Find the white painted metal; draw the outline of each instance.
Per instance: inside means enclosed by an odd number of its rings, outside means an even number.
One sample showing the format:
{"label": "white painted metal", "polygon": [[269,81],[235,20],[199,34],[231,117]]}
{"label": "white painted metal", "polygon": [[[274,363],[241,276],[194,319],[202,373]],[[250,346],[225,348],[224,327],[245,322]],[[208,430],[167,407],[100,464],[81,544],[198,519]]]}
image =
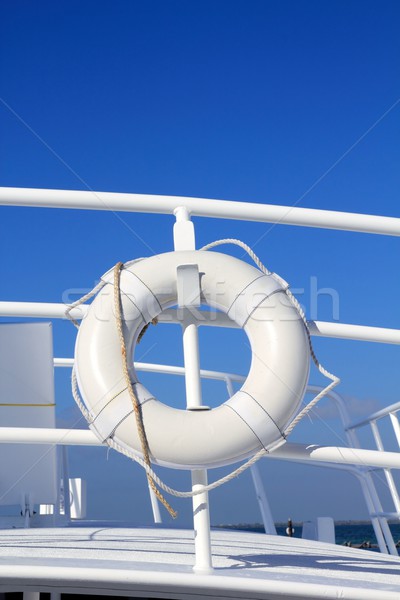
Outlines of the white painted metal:
{"label": "white painted metal", "polygon": [[[382,515],[383,510],[371,473],[364,468],[358,467],[353,473],[358,477],[370,517],[378,543],[381,552],[386,554],[389,547],[390,553],[397,556],[397,550],[387,520],[384,516],[375,516]],[[336,391],[330,391],[327,396],[336,404],[350,448],[360,448],[360,446],[356,431],[351,425],[349,415],[345,401]],[[319,393],[323,388],[319,386],[309,385],[308,391],[314,393]]]}
{"label": "white painted metal", "polygon": [[373,484],[371,476],[367,480],[368,487],[374,506],[378,508],[376,513],[371,512],[371,519],[373,524],[376,517],[378,521],[385,541],[385,543],[391,555],[398,556],[398,552],[387,520],[387,516],[384,511],[376,488]]}
{"label": "white painted metal", "polygon": [[[393,329],[349,324],[318,321],[309,321],[308,325],[312,336],[374,342],[389,344],[400,344],[400,329]],[[9,317],[20,317],[64,319],[67,305],[60,303],[28,302],[0,301],[0,316]],[[223,313],[202,311],[197,319],[197,326],[206,326],[236,328],[240,327],[233,320]],[[170,308],[165,310],[159,317],[159,323],[181,324],[181,318],[175,309]],[[72,310],[70,314],[79,321],[87,312],[89,306],[83,305]]]}
{"label": "white painted metal", "polygon": [[380,434],[375,420],[374,422],[374,420],[370,422],[370,425],[374,438],[377,448],[379,451],[384,452],[384,448]]}
{"label": "white painted metal", "polygon": [[[386,468],[385,467],[384,472],[385,476],[395,509],[398,514],[400,514],[400,500],[394,480],[390,469]],[[371,421],[370,425],[377,448],[381,452],[385,452],[383,444],[376,421]]]}
{"label": "white painted metal", "polygon": [[[381,552],[387,552],[385,538],[392,554],[397,555],[397,551],[378,496],[373,482],[370,473],[361,469],[357,474],[365,499]],[[336,404],[343,423],[350,446],[355,448],[360,447],[354,429],[349,429],[350,420],[344,401],[337,392],[332,391],[328,395]],[[229,373],[201,370],[201,377],[225,381],[230,397],[234,394],[232,381],[243,382],[245,377]],[[151,372],[164,372],[172,374],[185,375],[185,368],[168,365],[158,365],[146,363],[135,363],[135,369]],[[260,509],[262,516],[265,511],[271,513],[262,484],[256,492],[258,500],[264,497],[264,507],[260,502]],[[75,359],[55,359],[55,365],[72,367]],[[323,390],[320,386],[309,385],[307,391],[314,394]],[[390,412],[399,408],[400,404],[395,404],[383,411],[381,416],[386,416]],[[264,527],[268,529],[268,521],[264,520]],[[376,417],[381,413],[375,413]],[[159,522],[157,516],[155,522]],[[341,464],[336,467],[343,467]]]}
{"label": "white painted metal", "polygon": [[[3,427],[25,426],[33,428],[37,426],[49,428],[55,427],[55,413],[52,327],[50,323],[2,323],[0,327],[0,422]],[[7,458],[0,461],[0,505],[19,505],[22,497],[29,496],[33,498],[33,502],[51,504],[56,502],[58,484],[57,477],[57,460],[55,447],[31,448],[20,446],[3,447],[3,453]]]}
{"label": "white painted metal", "polygon": [[[400,469],[400,453],[394,452],[383,452],[354,448],[331,446],[321,446],[292,443],[287,443],[269,454],[267,457],[309,462],[330,462],[340,464],[352,464],[367,467],[374,467]],[[73,445],[84,446],[103,446],[102,442],[98,439],[92,431],[88,430],[51,429],[23,427],[0,427],[0,443]]]}
{"label": "white painted metal", "polygon": [[[191,317],[185,303],[192,305],[193,297],[195,306],[200,305],[200,283],[198,265],[194,264],[189,269],[182,265],[177,266],[177,297],[178,305],[184,310],[184,318],[182,322],[182,340],[183,344],[186,398],[186,406],[188,410],[200,410],[202,405],[201,377],[198,332],[196,324]],[[193,520],[195,551],[194,571],[200,573],[213,572],[211,541],[209,495],[207,491],[203,491],[192,498]],[[174,242],[175,250],[194,251],[196,247],[194,227],[185,208],[180,208],[175,211],[176,221],[174,228]],[[198,469],[191,472],[192,491],[202,490],[208,483],[207,469]]]}
{"label": "white painted metal", "polygon": [[[80,478],[73,478],[69,480],[70,510],[70,519],[84,519],[86,516],[86,481]],[[65,516],[64,497],[65,492],[64,488],[63,479],[60,479],[60,498],[57,498],[57,504],[40,504],[39,509],[39,515],[59,515]],[[61,523],[66,523],[68,519],[62,519]],[[62,497],[62,506],[60,506],[61,502],[61,495]]]}
{"label": "white painted metal", "polygon": [[0,592],[37,588],[46,591],[59,591],[72,594],[90,594],[100,597],[106,592],[111,596],[174,598],[181,600],[197,599],[208,600],[254,600],[258,599],[279,600],[338,600],[398,600],[400,589],[400,564],[398,558],[371,553],[367,551],[299,539],[294,540],[280,536],[268,536],[255,533],[219,530],[211,533],[219,568],[210,573],[193,573],[190,567],[193,557],[192,532],[187,530],[138,528],[128,529],[91,528],[63,528],[40,530],[11,530],[1,532],[0,559]]}
{"label": "white painted metal", "polygon": [[388,525],[386,519],[376,516],[375,512],[377,505],[381,507],[379,498],[371,477],[369,473],[363,473],[358,469],[354,474],[356,475],[360,483],[370,518],[378,544],[381,553],[386,554],[388,553],[388,548],[390,548],[390,553],[397,556],[397,551]]}
{"label": "white painted metal", "polygon": [[367,417],[355,422],[350,423],[346,429],[355,429],[365,425],[369,425],[372,421],[376,421],[387,416],[391,413],[394,413],[400,410],[400,401],[373,413]]}
{"label": "white painted metal", "polygon": [[58,190],[23,188],[2,188],[0,190],[0,204],[8,205],[97,210],[103,210],[171,214],[177,209],[181,210],[185,208],[193,216],[199,216],[249,221],[266,222],[381,234],[400,236],[400,219],[396,218],[343,212],[264,204],[210,199],[109,192]]}
{"label": "white painted metal", "polygon": [[187,404],[187,409],[192,410],[202,406],[202,399],[200,373],[200,365],[198,339],[198,334],[196,325],[190,321],[182,325],[183,335],[184,362],[186,371],[185,380]]}
{"label": "white painted metal", "polygon": [[[386,520],[383,515],[383,510],[373,485],[370,480],[370,474],[365,472],[359,474],[359,476],[367,504],[378,542],[382,552],[386,551],[385,537],[391,550],[392,554],[397,554]],[[91,440],[83,439],[81,433],[85,434],[86,432],[75,431],[73,432],[65,431],[63,443],[93,444],[97,445],[97,440],[93,438]],[[173,372],[184,375],[184,367],[172,367],[164,365],[153,365],[145,363],[140,363],[136,366],[145,370]],[[243,381],[243,377],[237,375],[205,371],[201,375],[212,378],[219,379],[235,378],[238,381]],[[23,429],[20,441],[32,442],[35,437],[35,441],[42,439],[40,431],[30,430],[26,432]],[[345,406],[339,395],[331,391],[330,396],[337,401],[341,401],[338,405],[339,410],[343,410],[342,418],[345,428],[348,427],[349,421],[348,416],[346,416]],[[376,416],[385,416],[391,410],[398,408],[397,404],[387,408],[380,414],[376,413]],[[349,440],[352,445],[357,445],[357,440],[353,440],[354,430],[348,430],[347,435],[351,437]],[[60,362],[69,366],[73,365],[73,359],[61,359]],[[53,432],[51,443],[59,441],[59,432]],[[309,391],[313,393],[320,391],[319,386],[309,386]],[[14,441],[13,437],[18,430],[13,429],[10,441]],[[386,535],[382,538],[381,526]],[[228,388],[231,395],[234,390]],[[70,435],[74,435],[74,441]],[[371,485],[373,489],[371,497]],[[372,515],[379,515],[377,518]]]}
{"label": "white painted metal", "polygon": [[[138,371],[160,373],[165,373],[184,376],[185,374],[185,367],[174,366],[170,365],[164,365],[149,363],[135,362],[135,367]],[[233,381],[238,382],[245,382],[246,377],[241,375],[230,373],[209,370],[201,369],[200,372],[201,378],[207,379],[224,381],[228,378]],[[60,359],[70,361],[75,359]],[[72,362],[67,366],[72,366]]]}
{"label": "white painted metal", "polygon": [[[0,316],[7,317],[23,317],[57,319],[66,319],[65,312],[68,308],[66,304],[60,303],[36,302],[18,302],[2,301],[0,304]],[[81,320],[88,310],[88,306],[84,305],[73,309],[70,314],[74,319]]]}
{"label": "white painted metal", "polygon": [[195,235],[193,222],[190,220],[190,216],[187,207],[181,206],[174,210],[176,220],[173,227],[174,247],[175,251],[186,250],[195,250]]}
{"label": "white painted metal", "polygon": [[315,336],[331,338],[348,339],[362,341],[375,342],[389,344],[400,344],[400,329],[393,329],[350,324],[315,321],[309,321],[308,324],[311,334]]}
{"label": "white painted metal", "polygon": [[359,467],[358,470],[358,478],[360,482],[373,528],[381,553],[387,553],[388,549],[390,554],[397,556],[398,554],[391,530],[387,520],[383,513],[383,509],[380,498],[370,471]]}
{"label": "white painted metal", "polygon": [[330,517],[315,517],[317,518],[307,521],[303,522],[302,533],[302,538],[305,539],[316,540],[328,543],[335,544],[335,528],[333,519]]}
{"label": "white painted metal", "polygon": [[82,519],[86,518],[87,501],[86,492],[86,481],[80,478],[70,478],[69,481],[70,503],[70,517],[73,519]]}
{"label": "white painted metal", "polygon": [[[333,459],[324,463],[324,467],[332,467],[338,469],[344,469],[354,475],[359,480],[374,531],[379,547],[381,553],[385,554],[389,553],[397,557],[398,555],[397,549],[385,515],[375,486],[370,473],[366,470],[368,466],[373,466],[370,460],[366,458],[365,452],[369,453],[372,452],[368,450],[362,451],[363,455],[357,454],[361,451],[358,447],[358,440],[354,431],[349,430],[346,432],[350,443],[353,447],[351,450],[358,455],[359,460],[358,466],[354,466],[343,460],[339,462]],[[344,401],[336,391],[330,391],[328,395],[337,405],[344,427],[350,421]],[[317,393],[323,389],[318,386],[309,386],[308,391],[313,393]],[[320,465],[320,461],[312,462],[311,457],[306,461],[310,464]],[[310,449],[305,445],[302,450],[307,452]],[[393,457],[399,456],[396,452]],[[270,454],[267,458],[275,456]],[[387,451],[382,455],[387,456]]]}
{"label": "white painted metal", "polygon": [[[202,573],[212,572],[213,568],[210,528],[210,518],[209,495],[207,491],[205,491],[194,496],[192,500],[193,510],[193,521],[195,549],[195,563],[193,568],[195,572]],[[207,469],[200,469],[198,470],[193,470],[191,474],[192,488],[193,491],[202,490],[208,484]]]}
{"label": "white painted metal", "polygon": [[389,415],[393,428],[396,438],[399,447],[400,449],[400,424],[396,413],[390,412]]}
{"label": "white painted metal", "polygon": [[396,518],[396,520],[399,516],[397,512],[389,511],[384,511],[382,510],[381,512],[377,513],[379,516],[383,516],[392,519]]}
{"label": "white painted metal", "polygon": [[[67,202],[69,208],[108,208],[108,206],[96,206],[96,202],[104,204],[105,197],[112,202],[114,210],[144,210],[148,212],[172,212],[178,203],[183,205],[174,211],[177,217],[176,249],[182,239],[182,250],[189,243],[192,235],[187,226],[189,210],[198,215],[211,216],[223,218],[242,218],[250,220],[260,220],[273,221],[273,215],[280,211],[285,211],[283,218],[279,216],[279,222],[316,227],[325,227],[394,235],[400,235],[400,219],[324,211],[319,211],[286,207],[277,207],[220,201],[143,196],[126,194],[104,194],[93,192],[61,192],[57,190],[16,190],[2,189],[0,193],[0,203],[9,204],[10,194],[17,198],[17,204],[26,204],[28,194],[28,205],[61,206],[63,202]],[[334,323],[311,322],[310,326],[313,335],[400,344],[400,330],[395,330]],[[360,467],[351,467],[357,475],[365,489],[365,495],[371,499],[372,505],[370,509],[371,515],[379,515],[372,520],[379,518],[384,530],[383,516],[399,515],[396,513],[384,513],[377,498],[376,491],[369,474],[365,472],[366,458],[365,451],[357,450]],[[65,305],[35,303],[0,303],[14,306],[5,308],[14,316],[24,316],[23,310],[32,310],[34,316],[56,318],[62,317],[65,309]],[[224,315],[216,314],[215,322],[211,322],[208,314],[200,324],[223,326],[237,326]],[[400,431],[399,422],[395,414],[384,409],[391,419],[397,439],[400,445]],[[311,460],[324,461],[324,453],[317,447]],[[291,452],[297,456],[310,448],[292,448]],[[324,448],[325,456],[333,456],[338,449]],[[74,310],[74,318],[80,318],[85,311],[86,307],[81,310]],[[173,314],[172,310],[165,312],[161,320],[165,320]],[[45,204],[37,204],[43,195],[46,195]],[[122,202],[123,208],[115,208],[115,202]],[[347,434],[354,437],[354,429],[348,429]],[[348,468],[349,455],[342,466]],[[14,315],[13,310],[22,310],[20,314]],[[68,366],[60,360],[57,366]],[[400,468],[393,463],[387,468]],[[382,457],[388,458],[390,453],[382,453]],[[246,217],[240,216],[242,210],[246,213]],[[18,308],[15,304],[25,305]],[[370,461],[375,459],[369,454]],[[93,204],[93,195],[97,197]],[[152,206],[149,211],[149,200]],[[371,417],[364,422],[370,422]],[[379,442],[379,433],[376,428]],[[56,199],[59,194],[60,200]],[[388,539],[385,535],[389,547]]]}
{"label": "white painted metal", "polygon": [[[263,524],[264,525],[265,533],[274,535],[276,534],[276,530],[272,514],[269,503],[261,477],[259,470],[258,464],[254,464],[250,468],[252,479],[256,494],[256,496],[259,506]],[[227,374],[225,374],[225,380],[229,397],[234,396],[234,390],[231,377]]]}
{"label": "white painted metal", "polygon": [[[136,371],[158,373],[168,373],[166,374],[185,376],[185,367],[161,364],[137,362],[135,362],[134,365]],[[246,377],[241,375],[230,373],[201,369],[200,372],[201,378],[215,380],[225,381],[229,379],[236,382],[245,382]],[[74,358],[54,358],[54,367],[61,367],[72,368],[74,364]]]}
{"label": "white painted metal", "polygon": [[259,505],[262,518],[263,526],[264,524],[265,533],[269,534],[276,535],[276,530],[275,525],[263,484],[260,474],[258,465],[256,462],[250,469],[251,474],[256,493],[256,495]]}
{"label": "white painted metal", "polygon": [[[363,469],[354,474],[358,477],[381,553],[386,553],[388,546],[392,555],[397,555],[397,550],[372,478],[370,473]],[[345,402],[337,392],[332,391],[327,395],[336,403],[350,446],[358,449],[359,444],[354,428],[349,428],[350,421]],[[219,372],[201,371],[201,376],[226,381],[229,397],[234,394],[232,380],[243,382],[245,378],[241,376]],[[267,498],[261,481],[256,492],[265,529],[268,530],[272,521],[265,514],[270,515],[271,513]],[[136,363],[136,368],[140,370],[168,372],[183,375],[185,371],[184,367],[177,367],[162,365],[155,365],[144,363]],[[391,412],[400,409],[400,402],[374,414],[376,417],[390,415],[395,428],[399,419]],[[307,391],[315,394],[323,389],[319,386],[309,385]],[[64,361],[66,366],[72,366],[74,359],[58,359],[62,362]],[[400,439],[395,430],[399,444]]]}
{"label": "white painted metal", "polygon": [[375,467],[400,469],[400,453],[392,452],[383,452],[370,450],[330,446],[307,445],[301,444],[287,443],[267,455],[268,458],[274,458],[296,460],[300,461],[331,462],[339,464],[347,464],[358,465],[364,467]]}
{"label": "white painted metal", "polygon": [[148,487],[150,499],[152,510],[154,523],[158,524],[162,523],[162,518],[159,505],[158,499],[149,482],[148,483]]}
{"label": "white painted metal", "polygon": [[68,450],[65,445],[61,447],[62,453],[62,476],[63,474],[62,483],[62,489],[63,505],[64,513],[68,521],[70,521],[71,515],[71,499],[69,479],[69,471]]}
{"label": "white painted metal", "polygon": [[0,443],[35,444],[77,445],[78,446],[101,446],[103,445],[90,429],[62,429],[48,428],[26,427],[0,427]]}

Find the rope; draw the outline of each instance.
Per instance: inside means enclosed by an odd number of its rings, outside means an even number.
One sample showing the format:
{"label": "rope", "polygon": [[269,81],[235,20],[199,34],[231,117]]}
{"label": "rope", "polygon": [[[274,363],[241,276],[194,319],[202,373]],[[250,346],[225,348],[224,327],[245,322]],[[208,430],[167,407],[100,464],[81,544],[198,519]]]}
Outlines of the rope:
{"label": "rope", "polygon": [[[303,322],[308,341],[309,349],[311,357],[315,365],[321,374],[333,382],[327,386],[301,411],[284,431],[284,435],[288,436],[302,419],[311,411],[320,400],[324,397],[335,387],[340,383],[340,378],[329,372],[319,361],[315,353],[312,343],[311,336],[305,314],[300,304],[287,286],[284,290],[287,296],[299,315]],[[248,254],[263,273],[270,275],[280,283],[284,281],[277,275],[269,271],[249,246],[240,240],[228,238],[215,241],[200,248],[201,251],[208,250],[219,245],[230,244],[240,246]]]}
{"label": "rope", "polygon": [[[178,491],[163,482],[151,467],[147,441],[145,434],[139,402],[136,396],[130,379],[125,344],[122,327],[120,289],[119,288],[120,272],[124,263],[118,263],[114,268],[114,294],[117,316],[117,324],[121,342],[121,350],[123,358],[124,373],[134,408],[140,437],[142,445],[143,459],[138,456],[131,450],[119,444],[111,437],[106,440],[107,445],[141,465],[146,472],[150,485],[157,496],[173,517],[177,515],[169,505],[155,485],[170,495],[180,498],[191,498],[201,493],[208,492],[230,481],[240,475],[273,449],[262,448],[252,457],[232,472],[210,484],[203,486],[196,491]],[[238,239],[223,239],[208,244],[200,249],[204,251],[223,244],[234,244],[243,248],[262,272],[275,278],[284,288],[286,294],[297,311],[304,325],[309,345],[310,354],[315,365],[324,376],[333,381],[325,388],[299,413],[283,433],[286,438],[301,420],[313,409],[315,405],[339,383],[340,379],[325,369],[318,359],[313,348],[311,337],[304,311],[283,280],[277,275],[269,271],[248,245]],[[90,414],[81,400],[77,384],[75,371],[73,368],[72,377],[72,394],[85,419],[90,423]],[[91,292],[69,307],[68,312],[95,294],[97,286]],[[124,265],[127,266],[138,261],[134,260]],[[67,314],[71,321],[75,321]]]}
{"label": "rope", "polygon": [[251,458],[246,462],[232,472],[210,484],[203,486],[196,491],[180,491],[172,488],[163,482],[150,466],[149,466],[141,459],[135,455],[131,451],[120,445],[112,439],[106,441],[110,446],[126,456],[139,463],[145,470],[149,477],[150,475],[160,488],[167,493],[175,497],[182,498],[191,498],[199,494],[210,491],[228,482],[242,473],[250,467],[264,455],[270,452],[264,448],[260,450]]}
{"label": "rope", "polygon": [[138,336],[137,343],[140,343],[143,337],[150,325],[156,325],[158,324],[158,320],[157,317],[155,317],[150,322],[145,325],[141,331]]}
{"label": "rope", "polygon": [[90,425],[92,420],[90,413],[82,401],[80,395],[78,387],[75,369],[75,365],[72,370],[71,381],[71,388],[73,397],[79,409],[89,425]]}
{"label": "rope", "polygon": [[[78,307],[86,302],[98,293],[107,283],[102,278],[99,283],[90,291],[86,294],[73,303],[69,305],[65,312],[65,316],[70,320],[77,329],[79,329],[79,322],[75,319],[70,314],[73,309]],[[143,260],[142,256],[141,258],[134,259],[125,263],[125,267],[132,265],[137,262]]]}
{"label": "rope", "polygon": [[[263,448],[258,451],[255,455],[242,465],[229,474],[210,484],[201,488],[196,491],[180,491],[172,488],[163,482],[149,464],[144,460],[138,456],[132,451],[116,442],[113,438],[108,438],[105,442],[110,447],[134,461],[138,463],[158,486],[160,488],[167,493],[173,496],[181,498],[190,498],[201,493],[210,491],[238,476],[270,451]],[[75,371],[73,368],[72,375],[72,393],[75,401],[82,412],[89,425],[91,424],[91,418],[89,413],[81,400],[77,384]]]}
{"label": "rope", "polygon": [[[131,399],[133,407],[143,455],[145,460],[145,464],[150,467],[151,464],[148,443],[145,432],[142,414],[140,404],[136,394],[134,390],[129,372],[128,360],[125,339],[123,329],[122,309],[120,285],[120,274],[124,264],[120,262],[114,266],[114,302],[116,313],[116,324],[121,346],[121,350],[123,371],[128,390],[129,395]],[[167,510],[172,517],[176,519],[177,513],[168,503],[155,484],[153,477],[147,473],[148,482],[154,493]]]}
{"label": "rope", "polygon": [[73,309],[79,306],[84,303],[91,298],[96,294],[106,285],[105,281],[101,280],[92,290],[72,304],[70,304],[65,312],[65,316],[72,322],[75,327],[79,329],[79,324],[77,320],[73,318],[71,314],[70,314]]}
{"label": "rope", "polygon": [[227,238],[225,239],[217,240],[202,247],[199,251],[205,251],[217,246],[222,245],[228,244],[237,245],[241,247],[245,250],[262,272],[268,275],[272,274],[264,265],[259,258],[253,251],[249,246],[240,240],[232,238]]}

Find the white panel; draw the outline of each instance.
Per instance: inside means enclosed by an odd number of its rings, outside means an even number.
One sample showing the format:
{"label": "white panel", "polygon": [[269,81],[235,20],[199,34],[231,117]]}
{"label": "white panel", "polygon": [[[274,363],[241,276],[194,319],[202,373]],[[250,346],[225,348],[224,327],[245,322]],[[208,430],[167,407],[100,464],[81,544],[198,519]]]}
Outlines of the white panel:
{"label": "white panel", "polygon": [[82,519],[86,517],[86,481],[79,478],[69,479],[70,505],[71,511],[71,518],[78,518]]}
{"label": "white panel", "polygon": [[[34,323],[10,324],[0,324],[0,422],[2,427],[38,427],[55,428],[53,360],[52,327],[50,323]],[[51,504],[56,502],[57,492],[56,446],[16,444],[5,444],[0,446],[0,505],[20,504],[23,494],[30,493],[35,503]]]}
{"label": "white panel", "polygon": [[304,522],[302,530],[302,538],[306,539],[335,544],[335,529],[334,520],[330,517],[317,517],[316,519]]}

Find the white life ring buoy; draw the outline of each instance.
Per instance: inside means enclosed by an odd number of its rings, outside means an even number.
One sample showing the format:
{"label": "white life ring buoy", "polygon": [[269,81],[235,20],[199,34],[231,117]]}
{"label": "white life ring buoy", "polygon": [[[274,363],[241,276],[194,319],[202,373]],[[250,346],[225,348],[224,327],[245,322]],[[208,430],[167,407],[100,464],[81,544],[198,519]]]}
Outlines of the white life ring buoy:
{"label": "white life ring buoy", "polygon": [[[309,355],[308,342],[303,322],[285,293],[284,284],[272,275],[265,275],[254,267],[228,255],[206,251],[176,251],[151,257],[126,267],[121,272],[120,288],[127,355],[133,357],[136,341],[143,327],[164,310],[177,304],[177,267],[186,264],[198,264],[202,302],[223,311],[245,330],[251,344],[252,356],[249,373],[241,389],[220,406],[211,410],[195,411],[176,409],[158,401],[139,381],[133,365],[130,374],[141,408],[151,459],[156,464],[185,469],[208,468],[226,465],[248,458],[263,447],[267,449],[284,442],[283,432],[297,411],[304,395],[309,369]],[[112,438],[121,446],[142,457],[141,447],[131,400],[124,380],[120,344],[115,320],[113,276],[110,271],[103,278],[107,283],[97,295],[80,326],[75,349],[75,368],[79,389],[91,418],[91,428],[102,441]]]}

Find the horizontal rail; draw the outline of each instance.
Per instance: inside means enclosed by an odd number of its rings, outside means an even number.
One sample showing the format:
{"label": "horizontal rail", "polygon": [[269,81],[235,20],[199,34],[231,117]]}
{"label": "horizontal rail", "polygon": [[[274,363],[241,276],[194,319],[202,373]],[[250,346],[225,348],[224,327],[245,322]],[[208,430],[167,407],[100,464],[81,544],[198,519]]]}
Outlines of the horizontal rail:
{"label": "horizontal rail", "polygon": [[390,519],[397,519],[400,517],[400,513],[396,512],[392,512],[380,511],[382,512],[373,513],[369,516],[374,517],[384,517]]}
{"label": "horizontal rail", "polygon": [[[400,330],[360,325],[319,321],[309,321],[308,323],[312,336],[345,339],[391,344],[400,344]],[[61,303],[23,302],[4,301],[0,303],[0,317],[19,317],[61,319],[65,318],[66,305]],[[238,328],[237,324],[226,315],[220,312],[202,311],[197,311],[195,322],[200,326],[210,326],[234,328]],[[177,309],[168,309],[159,316],[159,323],[182,323]],[[83,305],[72,310],[71,315],[78,320],[84,317],[88,309],[88,305]]]}
{"label": "horizontal rail", "polygon": [[369,425],[373,421],[375,421],[385,417],[392,413],[400,411],[400,402],[397,402],[380,410],[373,413],[367,417],[355,422],[351,423],[345,430],[349,430],[357,428],[365,425]]}
{"label": "horizontal rail", "polygon": [[[54,319],[67,319],[65,313],[68,307],[68,306],[62,303],[34,302],[26,302],[0,301],[0,317],[20,317]],[[88,305],[83,305],[73,309],[70,314],[75,319],[80,320],[84,317],[88,309]]]}
{"label": "horizontal rail", "polygon": [[[184,376],[185,374],[185,367],[161,364],[135,362],[134,365],[136,370],[143,372],[162,373]],[[240,375],[231,373],[208,370],[201,369],[200,374],[202,378],[207,379],[226,381],[229,378],[231,381],[244,382],[247,377]],[[54,367],[67,367],[72,368],[74,364],[74,358],[54,358]]]}
{"label": "horizontal rail", "polygon": [[400,222],[399,218],[296,207],[200,198],[91,191],[81,191],[1,187],[0,192],[0,204],[7,205],[73,209],[121,211],[151,213],[172,214],[177,207],[185,207],[194,216],[285,224],[398,236],[400,235]]}
{"label": "horizontal rail", "polygon": [[0,427],[0,443],[43,444],[81,446],[100,446],[104,445],[95,435],[90,429],[59,429],[28,427]]}
{"label": "horizontal rail", "polygon": [[[400,453],[375,451],[342,447],[307,445],[291,443],[287,443],[276,450],[268,454],[268,458],[282,459],[292,461],[349,464],[367,467],[378,467],[400,469]],[[100,441],[90,429],[60,429],[16,427],[0,427],[0,443],[45,444],[89,446],[106,446],[106,444]]]}
{"label": "horizontal rail", "polygon": [[277,458],[286,460],[306,462],[311,461],[315,462],[357,465],[363,467],[372,467],[400,469],[400,453],[392,452],[385,452],[374,450],[359,449],[344,447],[309,445],[287,443],[276,450],[267,455],[268,458]]}
{"label": "horizontal rail", "polygon": [[340,323],[336,323],[320,321],[308,321],[308,325],[310,330],[311,335],[318,337],[345,339],[360,341],[364,341],[389,344],[400,344],[400,329],[395,329]]}

